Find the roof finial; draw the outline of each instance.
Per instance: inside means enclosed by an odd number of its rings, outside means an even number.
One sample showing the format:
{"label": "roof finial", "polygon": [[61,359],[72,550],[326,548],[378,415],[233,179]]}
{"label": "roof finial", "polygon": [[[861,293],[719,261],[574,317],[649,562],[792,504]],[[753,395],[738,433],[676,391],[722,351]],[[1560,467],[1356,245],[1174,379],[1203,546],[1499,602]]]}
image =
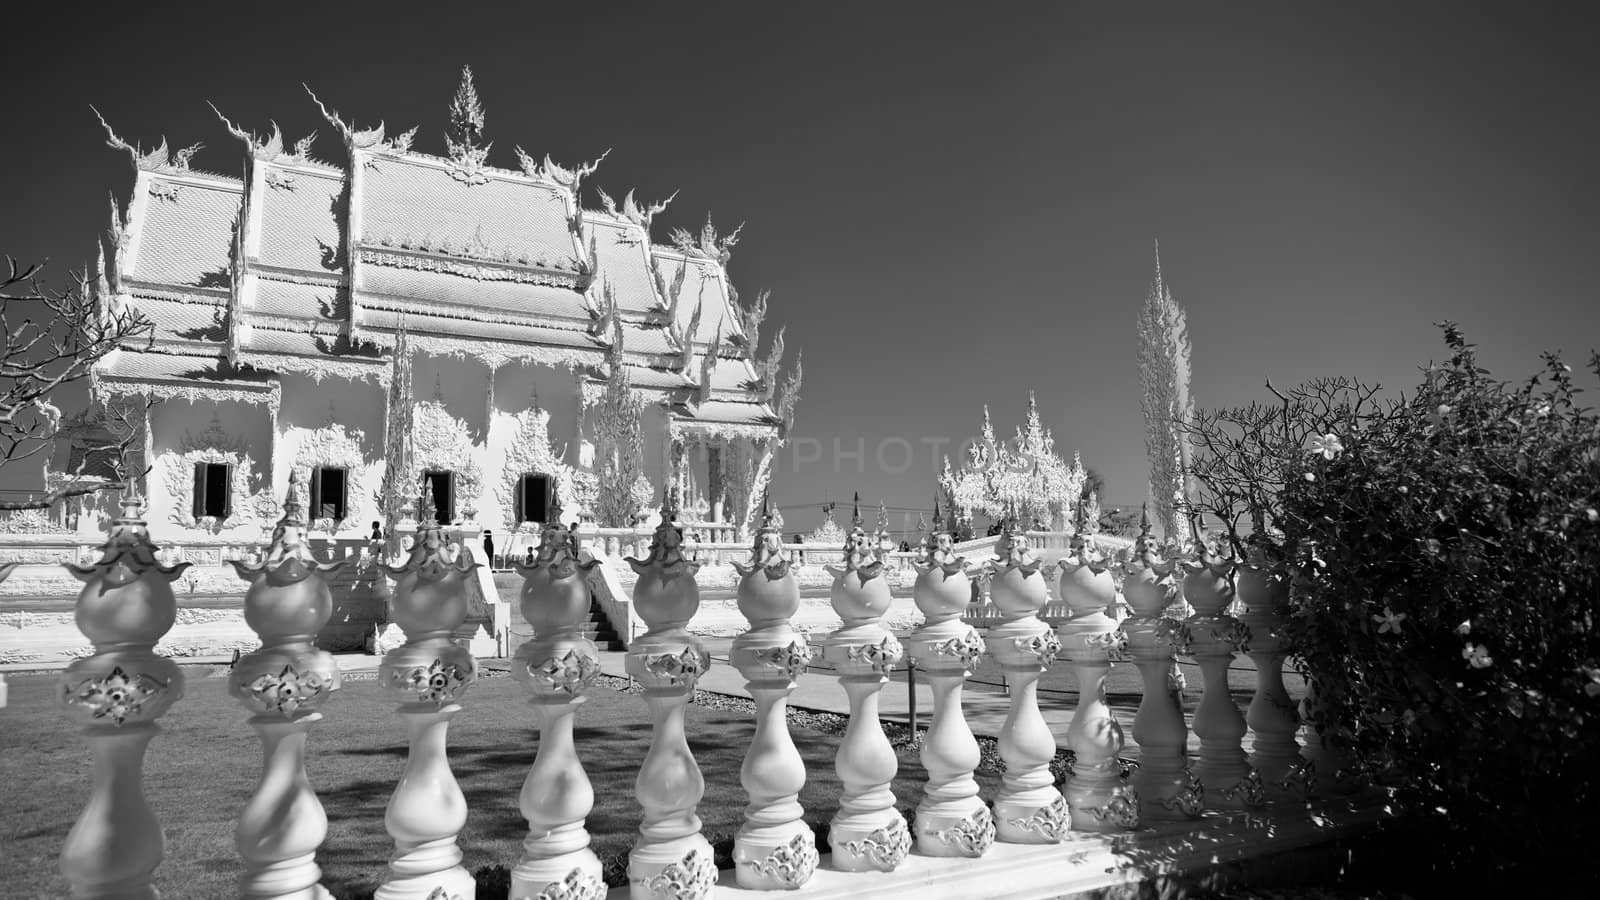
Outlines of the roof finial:
{"label": "roof finial", "polygon": [[464,65],[458,86],[449,108],[449,129],[446,136],[453,149],[459,145],[476,146],[482,139],[485,122],[485,113],[476,91],[470,65]]}
{"label": "roof finial", "polygon": [[859,492],[854,493],[852,517],[851,522],[853,528],[858,528],[862,527],[863,523],[860,513],[859,506]]}

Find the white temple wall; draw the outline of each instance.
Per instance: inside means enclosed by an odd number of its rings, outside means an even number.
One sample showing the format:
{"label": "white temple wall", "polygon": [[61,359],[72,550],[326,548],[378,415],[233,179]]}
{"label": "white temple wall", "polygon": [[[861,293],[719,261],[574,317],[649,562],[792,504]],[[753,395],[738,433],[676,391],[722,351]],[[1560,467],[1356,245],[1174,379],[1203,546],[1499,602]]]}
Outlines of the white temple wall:
{"label": "white temple wall", "polygon": [[[552,478],[564,521],[575,522],[579,513],[571,482],[572,466],[578,455],[577,425],[579,405],[573,374],[567,370],[544,366],[513,364],[499,368],[494,374],[494,389],[487,448],[482,461],[484,489],[476,519],[485,528],[501,534],[515,527],[515,489],[523,474],[541,474]],[[540,412],[531,408],[536,390]]]}
{"label": "white temple wall", "polygon": [[[153,538],[180,538],[204,532],[244,540],[252,540],[277,517],[269,480],[273,435],[270,410],[267,406],[229,401],[193,403],[170,399],[156,404],[151,413],[152,468],[146,479],[148,506],[145,514]],[[229,465],[230,514],[217,520],[194,516],[194,468],[201,463]]]}
{"label": "white temple wall", "polygon": [[[381,520],[379,498],[384,470],[384,444],[387,397],[386,389],[374,381],[327,378],[317,381],[305,376],[289,374],[281,376],[282,398],[272,472],[273,496],[281,501],[287,490],[291,468],[299,472],[302,493],[300,499],[315,532],[365,536],[372,521]],[[348,473],[346,516],[338,521],[323,518],[310,507],[309,489],[312,471],[318,467],[344,468]]]}

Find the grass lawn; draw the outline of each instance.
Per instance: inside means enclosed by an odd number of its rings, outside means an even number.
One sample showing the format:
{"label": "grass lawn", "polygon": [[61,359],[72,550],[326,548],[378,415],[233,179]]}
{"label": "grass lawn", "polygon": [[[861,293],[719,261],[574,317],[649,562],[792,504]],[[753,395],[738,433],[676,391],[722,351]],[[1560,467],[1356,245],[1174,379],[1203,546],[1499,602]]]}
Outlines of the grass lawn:
{"label": "grass lawn", "polygon": [[[166,857],[156,874],[156,887],[169,899],[233,896],[240,863],[232,842],[234,823],[260,772],[260,747],[243,708],[226,693],[226,679],[198,667],[187,670],[186,696],[161,721],[164,731],[151,743],[145,766],[147,795],[167,837]],[[0,711],[0,803],[6,812],[0,831],[0,887],[5,897],[63,896],[68,888],[56,862],[66,834],[88,800],[91,761],[86,745],[55,703],[56,679],[46,674],[10,677],[10,706]],[[329,833],[318,856],[324,884],[340,899],[365,895],[380,883],[392,844],[382,825],[385,808],[405,762],[405,726],[373,680],[347,680],[311,734],[307,765],[310,779],[329,816]],[[517,807],[519,791],[539,745],[533,715],[521,685],[503,676],[484,678],[470,690],[450,729],[450,762],[469,804],[469,818],[459,838],[468,870],[515,865],[527,827]],[[610,881],[619,883],[639,821],[633,783],[647,748],[650,730],[642,697],[596,686],[578,715],[576,740],[597,797],[588,825]],[[707,783],[700,809],[706,836],[726,855],[746,802],[738,772],[755,727],[748,715],[690,705],[688,734]],[[801,796],[808,823],[821,824],[834,814],[841,788],[832,766],[839,736],[791,726],[807,765],[808,782]],[[902,749],[895,791],[902,811],[914,809],[926,776],[914,752]],[[980,774],[984,797],[992,797],[999,779]]]}

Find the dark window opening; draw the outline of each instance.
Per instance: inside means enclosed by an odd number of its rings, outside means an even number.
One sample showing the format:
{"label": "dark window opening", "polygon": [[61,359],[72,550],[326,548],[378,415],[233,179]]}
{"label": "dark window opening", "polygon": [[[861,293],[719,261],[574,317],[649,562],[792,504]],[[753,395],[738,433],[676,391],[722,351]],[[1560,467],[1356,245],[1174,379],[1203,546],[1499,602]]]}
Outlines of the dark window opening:
{"label": "dark window opening", "polygon": [[446,471],[430,471],[424,474],[434,503],[436,521],[440,524],[450,524],[454,519],[453,473]]}
{"label": "dark window opening", "polygon": [[533,474],[525,474],[519,479],[516,496],[517,506],[515,517],[518,523],[529,522],[544,524],[548,522],[551,485],[549,476]]}
{"label": "dark window opening", "polygon": [[311,497],[312,519],[328,518],[337,521],[345,519],[347,511],[347,496],[348,470],[343,468],[322,467],[313,469],[311,481]]}
{"label": "dark window opening", "polygon": [[192,512],[195,519],[211,517],[221,520],[231,516],[231,479],[232,465],[224,463],[196,463],[194,474],[194,495]]}

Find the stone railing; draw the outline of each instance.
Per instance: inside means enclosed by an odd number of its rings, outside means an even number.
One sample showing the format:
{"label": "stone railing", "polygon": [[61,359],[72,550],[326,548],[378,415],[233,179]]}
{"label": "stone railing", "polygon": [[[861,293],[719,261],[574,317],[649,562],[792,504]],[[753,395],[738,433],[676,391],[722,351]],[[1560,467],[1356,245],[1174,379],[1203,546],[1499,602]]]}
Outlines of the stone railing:
{"label": "stone railing", "polygon": [[[739,607],[752,626],[734,641],[729,656],[755,703],[755,730],[740,777],[748,801],[729,870],[719,874],[696,812],[705,785],[687,739],[684,711],[711,657],[685,626],[699,606],[697,583],[669,523],[638,548],[635,534],[590,533],[591,552],[563,528],[546,532],[532,562],[521,566],[521,612],[537,636],[519,648],[511,671],[531,692],[542,735],[520,796],[529,831],[511,871],[511,897],[598,898],[606,893],[584,826],[595,800],[582,759],[605,748],[578,746],[573,727],[583,693],[599,671],[599,653],[579,632],[593,593],[630,623],[627,672],[640,683],[654,729],[635,784],[640,823],[625,887],[610,893],[640,900],[694,900],[722,896],[804,887],[806,896],[1051,896],[1100,888],[1172,868],[1327,840],[1373,821],[1319,805],[1329,785],[1318,778],[1281,679],[1286,649],[1274,635],[1286,607],[1282,584],[1232,560],[1207,555],[1163,560],[1147,548],[1117,567],[1091,547],[1075,541],[1044,576],[1045,565],[1018,536],[1002,535],[996,555],[965,565],[934,553],[914,561],[920,627],[898,638],[882,624],[890,593],[877,558],[864,543],[839,551],[833,586],[843,625],[825,638],[810,640],[790,623],[800,592],[788,545],[769,527],[737,563]],[[77,896],[151,896],[151,875],[161,860],[160,825],[143,797],[140,774],[153,723],[182,697],[182,672],[153,651],[175,620],[174,587],[186,566],[164,564],[133,510],[125,510],[96,560],[78,568],[77,620],[94,645],[63,677],[66,707],[83,723],[96,759],[90,800],[62,849],[61,868]],[[305,737],[338,670],[306,637],[326,623],[333,567],[304,542],[291,509],[287,527],[259,559],[236,567],[248,586],[244,607],[263,644],[228,676],[265,748],[267,770],[238,825],[242,893],[255,898],[319,896],[316,856],[329,824],[304,773]],[[475,887],[456,842],[469,808],[450,770],[447,727],[477,675],[476,662],[456,636],[469,615],[471,568],[439,528],[427,528],[394,566],[393,618],[405,640],[386,653],[379,676],[410,733],[409,755],[384,819],[395,843],[379,898],[473,898]],[[789,735],[785,710],[790,692],[818,655],[831,662],[851,711],[834,766],[843,788],[823,854],[797,798],[811,774]],[[898,812],[891,786],[899,764],[878,720],[877,695],[904,659],[932,686],[933,714],[919,751],[926,775],[913,831]],[[986,799],[973,775],[981,754],[966,719],[963,685],[986,655],[1001,666],[1011,687],[997,746],[1006,771],[997,793]],[[1075,759],[1059,791],[1049,767],[1059,749],[1038,705],[1037,679],[1058,663],[1072,667],[1078,700],[1065,740]],[[1120,777],[1124,735],[1106,704],[1106,679],[1113,666],[1136,666],[1145,689],[1132,732],[1141,749],[1133,777]],[[1188,716],[1165,681],[1177,656],[1192,656],[1205,675],[1199,706]],[[1242,652],[1256,660],[1258,681],[1247,720],[1232,699],[1226,670]],[[966,621],[975,576],[990,586],[979,629]],[[631,549],[631,597],[607,564]],[[1177,591],[1196,612],[1183,622],[1163,615]],[[1131,613],[1119,622],[1110,609],[1120,591]],[[1236,599],[1247,608],[1244,622],[1226,613]],[[1190,730],[1200,741],[1191,765]]]}

